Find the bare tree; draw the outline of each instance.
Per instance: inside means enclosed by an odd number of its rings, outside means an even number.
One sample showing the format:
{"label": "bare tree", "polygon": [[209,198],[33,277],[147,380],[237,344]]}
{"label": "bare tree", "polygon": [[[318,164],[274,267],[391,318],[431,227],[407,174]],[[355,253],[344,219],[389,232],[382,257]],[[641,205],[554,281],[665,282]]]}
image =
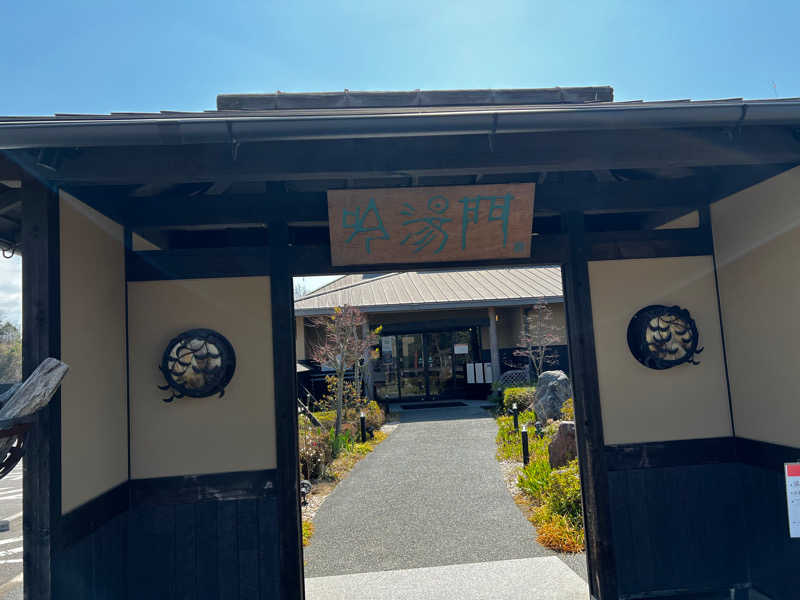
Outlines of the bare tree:
{"label": "bare tree", "polygon": [[0,383],[14,383],[21,380],[21,357],[22,353],[21,342],[21,336],[19,328],[11,322],[4,319],[2,314],[0,314]]}
{"label": "bare tree", "polygon": [[549,304],[534,304],[525,316],[519,344],[522,347],[514,351],[514,355],[528,358],[537,379],[544,370],[549,366],[556,363],[557,356],[551,347],[561,342],[560,332],[553,319],[553,312]]}
{"label": "bare tree", "polygon": [[293,294],[295,300],[306,295],[312,291],[310,287],[307,282],[305,277],[294,277],[293,280]]}
{"label": "bare tree", "polygon": [[311,350],[311,358],[322,365],[330,366],[335,372],[337,380],[335,399],[336,418],[335,425],[335,434],[339,435],[342,423],[344,384],[345,373],[351,367],[357,370],[360,381],[360,362],[367,350],[377,343],[378,337],[376,333],[367,330],[366,334],[362,332],[362,325],[368,321],[365,316],[356,306],[335,307],[333,315],[316,317],[311,320],[313,326],[323,329],[321,341],[313,344]]}

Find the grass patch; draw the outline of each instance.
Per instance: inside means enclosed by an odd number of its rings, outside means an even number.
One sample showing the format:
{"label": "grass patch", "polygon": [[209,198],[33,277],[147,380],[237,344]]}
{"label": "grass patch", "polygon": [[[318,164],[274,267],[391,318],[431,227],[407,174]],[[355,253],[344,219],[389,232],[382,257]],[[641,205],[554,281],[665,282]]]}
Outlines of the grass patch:
{"label": "grass patch", "polygon": [[369,439],[363,443],[359,442],[353,444],[343,451],[333,460],[328,469],[327,475],[337,481],[343,479],[355,465],[359,461],[372,451],[381,442],[386,439],[387,434],[381,431],[374,431],[374,439]]}
{"label": "grass patch", "polygon": [[[496,439],[498,448],[496,455],[499,461],[514,460],[522,462],[522,449],[520,433],[513,428],[513,416],[501,416],[496,419],[499,427]],[[533,424],[536,420],[533,411],[520,412],[518,416],[520,428],[524,425],[528,425],[530,431],[529,440],[529,451],[533,454],[534,448],[539,440],[535,435]]]}
{"label": "grass patch", "polygon": [[[556,423],[544,427],[542,438],[538,438],[533,427],[529,424],[529,445],[530,461],[528,465],[520,468],[518,472],[517,486],[521,493],[513,498],[537,529],[537,541],[547,547],[560,552],[579,552],[585,549],[585,536],[582,518],[581,491],[577,460],[560,469],[554,470],[550,468],[548,446],[557,429]],[[497,417],[498,426],[497,443],[497,459],[522,462],[521,435],[513,429],[513,417]],[[526,423],[532,423],[536,420],[532,412],[528,411],[519,414],[520,427]]]}
{"label": "grass patch", "polygon": [[572,553],[582,552],[585,548],[585,535],[583,527],[575,527],[568,518],[562,515],[552,513],[544,506],[533,508],[533,514],[530,519],[537,528],[537,541],[544,546],[561,552]]}
{"label": "grass patch", "polygon": [[302,543],[303,547],[309,546],[314,530],[313,521],[304,519],[302,522]]}

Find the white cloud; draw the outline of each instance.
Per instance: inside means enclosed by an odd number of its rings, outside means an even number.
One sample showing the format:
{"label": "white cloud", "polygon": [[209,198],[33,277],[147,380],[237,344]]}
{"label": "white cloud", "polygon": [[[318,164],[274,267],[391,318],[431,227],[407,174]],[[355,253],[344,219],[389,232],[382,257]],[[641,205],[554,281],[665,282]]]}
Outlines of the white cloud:
{"label": "white cloud", "polygon": [[0,256],[0,315],[9,320],[17,324],[21,324],[22,297],[21,288],[21,261],[20,257],[16,256],[10,259],[6,259]]}

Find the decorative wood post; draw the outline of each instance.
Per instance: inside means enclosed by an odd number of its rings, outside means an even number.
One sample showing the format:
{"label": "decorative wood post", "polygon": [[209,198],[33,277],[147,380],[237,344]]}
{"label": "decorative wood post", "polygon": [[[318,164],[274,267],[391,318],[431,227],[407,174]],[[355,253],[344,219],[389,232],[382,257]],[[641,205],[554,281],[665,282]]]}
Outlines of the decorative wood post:
{"label": "decorative wood post", "polygon": [[584,217],[582,213],[569,212],[565,214],[568,234],[568,260],[562,269],[567,321],[568,343],[574,402],[579,466],[580,470],[590,592],[594,600],[618,600],[618,592],[615,556],[611,535],[611,520],[608,475],[605,452],[597,369],[587,256],[584,231]]}
{"label": "decorative wood post", "polygon": [[293,308],[294,304],[292,278],[289,269],[289,241],[288,224],[282,220],[268,223],[272,330],[276,425],[277,465],[296,465],[289,469],[279,467],[277,492],[280,556],[280,598],[304,598],[304,587],[301,536],[301,514],[299,498],[298,443],[296,368],[295,352],[294,315]]}
{"label": "decorative wood post", "polygon": [[496,310],[493,306],[488,308],[489,322],[490,345],[492,376],[493,381],[497,381],[500,376],[500,362],[497,332],[497,319]]}
{"label": "decorative wood post", "polygon": [[[23,308],[23,378],[27,378],[43,360],[49,357],[60,358],[60,268],[59,205],[58,192],[44,187],[37,181],[25,180],[22,187],[23,201],[23,233],[22,237],[24,257],[22,262]],[[48,406],[40,411],[26,441],[23,474],[24,595],[27,600],[52,600],[55,596],[54,584],[55,552],[54,540],[61,511],[61,428],[60,393],[56,393]]]}

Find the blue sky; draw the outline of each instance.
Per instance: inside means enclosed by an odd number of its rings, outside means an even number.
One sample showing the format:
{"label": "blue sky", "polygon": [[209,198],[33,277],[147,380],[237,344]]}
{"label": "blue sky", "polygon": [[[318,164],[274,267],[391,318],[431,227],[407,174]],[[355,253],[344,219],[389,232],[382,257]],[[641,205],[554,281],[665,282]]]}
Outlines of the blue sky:
{"label": "blue sky", "polygon": [[0,17],[6,25],[0,43],[3,59],[0,63],[0,114],[214,109],[216,93],[364,89],[527,87],[611,84],[618,100],[739,97],[765,97],[780,96],[800,95],[797,67],[798,49],[796,27],[800,13],[800,2],[730,0],[569,2],[512,1],[404,2],[246,2],[226,0],[182,2],[139,0],[135,1],[3,2]]}
{"label": "blue sky", "polygon": [[[731,0],[567,2],[514,1],[402,2],[244,2],[233,0],[206,2],[64,0],[0,3],[0,19],[6,26],[0,40],[0,114],[104,113],[114,111],[200,110],[215,108],[216,94],[286,91],[429,89],[613,85],[617,100],[701,99],[735,97],[760,98],[800,96],[800,45],[797,41],[800,2]],[[19,285],[13,262],[0,261],[0,311],[9,310]]]}

